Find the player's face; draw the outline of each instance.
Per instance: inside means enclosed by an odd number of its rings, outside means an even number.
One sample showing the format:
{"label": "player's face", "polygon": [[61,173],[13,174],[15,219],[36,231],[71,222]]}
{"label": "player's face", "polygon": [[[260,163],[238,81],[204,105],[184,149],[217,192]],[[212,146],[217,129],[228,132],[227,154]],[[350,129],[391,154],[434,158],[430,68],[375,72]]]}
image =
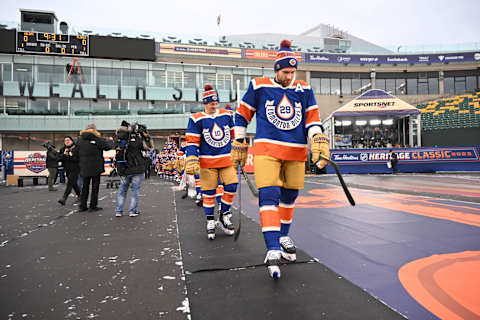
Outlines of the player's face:
{"label": "player's face", "polygon": [[210,115],[215,113],[218,106],[218,102],[211,102],[205,105],[205,112]]}
{"label": "player's face", "polygon": [[280,70],[276,72],[276,79],[282,86],[286,87],[290,85],[290,84],[293,80],[295,76],[296,68],[291,67],[287,67]]}

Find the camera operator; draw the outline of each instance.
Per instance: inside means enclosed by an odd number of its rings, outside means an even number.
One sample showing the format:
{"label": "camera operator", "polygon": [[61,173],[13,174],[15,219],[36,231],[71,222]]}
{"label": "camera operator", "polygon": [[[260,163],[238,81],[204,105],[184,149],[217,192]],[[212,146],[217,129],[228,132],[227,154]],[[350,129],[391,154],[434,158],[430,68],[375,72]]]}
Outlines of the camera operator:
{"label": "camera operator", "polygon": [[90,201],[89,211],[95,211],[102,210],[102,208],[98,207],[98,197],[100,182],[100,176],[104,171],[104,164],[103,151],[112,149],[115,145],[104,139],[97,130],[95,124],[89,124],[85,130],[80,131],[80,137],[77,142],[78,152],[79,156],[80,174],[83,180],[83,183],[80,200],[79,211],[82,212],[87,210],[87,203],[91,181],[92,185],[92,189]]}
{"label": "camera operator", "polygon": [[50,143],[52,142],[48,141],[41,146],[45,147],[47,149],[46,164],[47,169],[49,174],[48,179],[48,190],[51,191],[56,191],[56,190],[53,186],[57,175],[58,165],[58,159],[59,153],[55,150],[55,146]]}
{"label": "camera operator", "polygon": [[65,205],[67,199],[73,188],[77,196],[77,200],[80,201],[81,192],[79,188],[77,183],[78,177],[80,170],[78,149],[72,137],[67,135],[64,139],[64,146],[60,149],[59,154],[59,158],[62,162],[67,176],[68,181],[63,197],[58,201],[61,205]]}
{"label": "camera operator", "polygon": [[117,139],[116,162],[117,166],[117,171],[121,179],[120,186],[118,190],[115,212],[115,217],[121,217],[123,213],[123,208],[129,187],[131,185],[131,192],[130,203],[128,212],[130,217],[134,217],[139,214],[138,205],[138,194],[144,179],[145,169],[145,159],[142,154],[142,151],[149,151],[153,149],[153,143],[149,137],[146,126],[136,124],[130,125],[124,120],[121,125],[116,131]]}

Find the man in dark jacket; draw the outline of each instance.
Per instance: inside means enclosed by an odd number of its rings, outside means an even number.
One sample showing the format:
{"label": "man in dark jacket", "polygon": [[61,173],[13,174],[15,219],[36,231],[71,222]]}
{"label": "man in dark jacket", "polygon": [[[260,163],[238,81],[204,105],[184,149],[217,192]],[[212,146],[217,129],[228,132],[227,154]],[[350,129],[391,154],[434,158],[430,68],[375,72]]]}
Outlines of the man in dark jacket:
{"label": "man in dark jacket", "polygon": [[13,175],[14,173],[14,160],[12,156],[9,152],[6,152],[4,157],[3,162],[4,177],[3,179],[5,183],[7,179],[7,175]]}
{"label": "man in dark jacket", "polygon": [[139,214],[138,205],[138,193],[144,180],[145,166],[145,159],[142,154],[142,151],[153,150],[153,145],[146,130],[137,130],[134,125],[133,131],[126,122],[122,122],[122,126],[116,131],[118,147],[117,145],[116,157],[117,171],[121,179],[120,187],[118,191],[115,212],[116,217],[121,217],[123,213],[123,207],[130,184],[132,188],[129,209],[129,216],[134,217]]}
{"label": "man in dark jacket", "polygon": [[90,182],[92,183],[92,191],[90,201],[89,211],[95,211],[102,210],[102,208],[98,207],[98,197],[100,182],[100,176],[104,171],[104,164],[103,151],[113,149],[113,144],[102,138],[96,128],[95,124],[89,124],[85,130],[80,131],[80,137],[77,143],[79,157],[80,173],[83,179],[83,184],[81,193],[79,211],[86,211],[89,192]]}
{"label": "man in dark jacket", "polygon": [[46,143],[47,149],[46,166],[49,174],[48,179],[48,190],[51,191],[56,191],[56,190],[53,186],[57,175],[58,163],[58,153],[55,149],[55,146],[51,145],[50,143]]}
{"label": "man in dark jacket", "polygon": [[390,159],[391,163],[392,171],[393,174],[398,173],[398,169],[397,167],[398,161],[398,157],[396,153],[391,149],[390,150]]}
{"label": "man in dark jacket", "polygon": [[61,205],[65,205],[67,199],[72,190],[73,189],[77,195],[77,198],[79,201],[81,192],[79,188],[77,183],[78,177],[80,171],[79,160],[79,156],[78,149],[72,137],[66,136],[64,139],[64,146],[60,149],[59,154],[59,160],[62,161],[68,180],[66,188],[63,197],[58,201]]}

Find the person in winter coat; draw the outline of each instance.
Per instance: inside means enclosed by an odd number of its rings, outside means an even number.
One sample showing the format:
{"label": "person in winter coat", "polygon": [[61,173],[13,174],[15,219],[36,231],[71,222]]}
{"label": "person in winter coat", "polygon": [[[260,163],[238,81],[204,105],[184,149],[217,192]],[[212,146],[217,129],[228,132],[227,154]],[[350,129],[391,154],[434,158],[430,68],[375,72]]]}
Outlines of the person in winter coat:
{"label": "person in winter coat", "polygon": [[14,160],[10,153],[6,153],[4,158],[3,161],[3,165],[4,177],[3,179],[6,183],[7,175],[13,175],[14,173]]}
{"label": "person in winter coat", "polygon": [[131,192],[130,203],[128,212],[130,217],[134,217],[139,214],[138,205],[138,194],[143,182],[145,173],[145,159],[142,154],[142,151],[149,151],[153,149],[153,144],[146,130],[129,132],[129,124],[124,121],[121,126],[116,131],[118,144],[116,154],[117,171],[121,179],[121,182],[118,191],[115,212],[116,217],[121,217],[123,214],[123,209],[129,187],[131,186]]}
{"label": "person in winter coat", "polygon": [[77,183],[78,177],[80,170],[78,149],[72,137],[67,135],[64,139],[64,146],[60,149],[59,154],[59,160],[62,161],[67,177],[68,182],[63,196],[58,202],[62,205],[65,205],[67,199],[73,188],[77,196],[77,199],[79,202],[81,193]]}
{"label": "person in winter coat", "polygon": [[58,153],[55,149],[55,146],[51,145],[49,145],[47,149],[47,153],[46,166],[49,174],[48,177],[48,190],[51,191],[57,191],[54,187],[54,182],[56,178],[57,174],[58,166]]}
{"label": "person in winter coat", "polygon": [[[100,133],[97,130],[95,124],[89,124],[85,130],[80,131],[80,137],[77,142],[78,152],[79,156],[80,174],[83,180],[83,183],[80,200],[79,211],[82,212],[87,210],[92,211],[102,210],[102,208],[97,206],[98,204],[98,197],[100,182],[100,176],[104,171],[104,164],[103,151],[110,150],[115,146],[110,142],[101,137]],[[87,202],[91,182],[92,188],[89,207],[87,209]]]}

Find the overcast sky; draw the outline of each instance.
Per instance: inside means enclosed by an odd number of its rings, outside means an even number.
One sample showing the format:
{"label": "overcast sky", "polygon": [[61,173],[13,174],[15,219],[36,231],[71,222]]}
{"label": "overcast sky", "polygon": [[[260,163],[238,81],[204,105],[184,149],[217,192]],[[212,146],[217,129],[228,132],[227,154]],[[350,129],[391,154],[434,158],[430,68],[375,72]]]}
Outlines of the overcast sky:
{"label": "overcast sky", "polygon": [[253,0],[222,1],[218,0],[201,1],[163,0],[80,0],[76,1],[64,0],[2,0],[0,4],[0,20],[20,22],[19,8],[48,10],[55,12],[60,21],[65,21],[74,27],[97,27],[114,29],[163,32],[181,35],[216,36],[220,34],[216,24],[217,16],[221,13],[221,35],[272,32],[273,33],[298,34],[311,28],[320,23],[331,24],[365,40],[384,46],[446,44],[480,42],[480,0],[333,0],[329,1],[319,0],[288,1],[282,0],[269,1]]}

